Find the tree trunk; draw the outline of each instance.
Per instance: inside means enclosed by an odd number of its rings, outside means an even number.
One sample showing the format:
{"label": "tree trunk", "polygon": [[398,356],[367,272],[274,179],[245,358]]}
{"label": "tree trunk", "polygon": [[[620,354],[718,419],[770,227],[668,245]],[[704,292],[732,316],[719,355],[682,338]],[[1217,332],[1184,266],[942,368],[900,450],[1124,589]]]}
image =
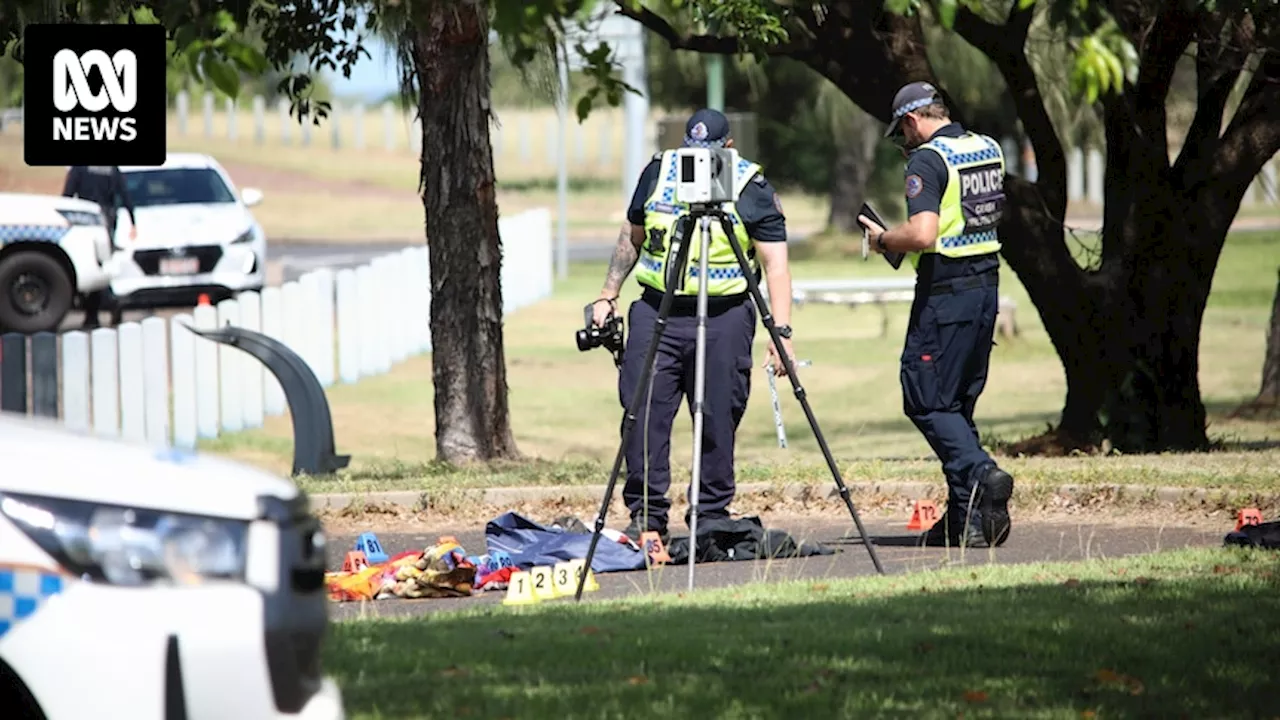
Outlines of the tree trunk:
{"label": "tree trunk", "polygon": [[1259,393],[1252,401],[1243,405],[1232,412],[1231,417],[1263,415],[1269,418],[1280,409],[1280,280],[1278,280],[1276,292],[1273,301],[1268,331]]}
{"label": "tree trunk", "polygon": [[855,232],[859,228],[856,219],[862,204],[866,200],[867,186],[875,169],[876,144],[879,138],[873,119],[860,110],[855,109],[835,146],[834,165],[832,176],[828,230],[845,233]]}
{"label": "tree trunk", "polygon": [[519,456],[510,426],[502,326],[501,254],[489,127],[489,8],[487,0],[417,4],[413,22],[412,53],[419,90],[419,112],[422,130],[420,181],[429,243],[431,286],[430,328],[432,332],[437,458],[450,463],[510,458]]}
{"label": "tree trunk", "polygon": [[1280,404],[1280,280],[1278,280],[1271,313],[1262,374],[1261,388],[1258,397],[1258,401],[1267,403],[1273,407]]}

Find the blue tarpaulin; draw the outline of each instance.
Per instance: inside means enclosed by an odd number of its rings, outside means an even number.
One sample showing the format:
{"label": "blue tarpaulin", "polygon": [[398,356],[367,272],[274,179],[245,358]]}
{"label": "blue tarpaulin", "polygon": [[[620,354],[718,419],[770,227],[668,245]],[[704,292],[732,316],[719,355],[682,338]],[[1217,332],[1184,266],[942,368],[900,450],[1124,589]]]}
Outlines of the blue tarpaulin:
{"label": "blue tarpaulin", "polygon": [[[578,559],[585,559],[592,537],[590,533],[572,532],[556,527],[546,527],[513,512],[508,512],[490,521],[486,526],[485,533],[488,552],[503,551],[509,554],[514,565],[525,569]],[[599,573],[640,570],[645,568],[644,553],[602,535],[592,560],[592,572]]]}

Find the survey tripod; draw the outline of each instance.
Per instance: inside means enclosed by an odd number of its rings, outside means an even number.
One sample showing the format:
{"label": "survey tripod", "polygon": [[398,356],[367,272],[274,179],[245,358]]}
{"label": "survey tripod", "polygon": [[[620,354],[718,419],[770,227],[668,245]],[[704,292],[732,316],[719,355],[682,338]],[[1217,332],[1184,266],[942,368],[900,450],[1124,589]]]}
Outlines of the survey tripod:
{"label": "survey tripod", "polygon": [[693,407],[693,440],[691,484],[690,490],[689,590],[693,589],[697,550],[698,505],[700,494],[706,339],[708,258],[713,217],[719,221],[748,285],[749,292],[782,362],[798,401],[802,407],[837,487],[878,573],[885,574],[874,546],[864,527],[798,378],[795,365],[787,354],[767,304],[763,299],[758,281],[736,236],[730,216],[717,204],[693,204],[684,226],[684,236],[676,232],[668,258],[675,257],[664,269],[666,279],[654,331],[645,355],[643,370],[626,411],[620,444],[616,455],[575,594],[575,601],[581,600],[586,580],[606,519],[637,413],[653,372],[658,347],[666,326],[680,275],[686,272],[694,223],[698,221],[701,236],[698,271],[697,320],[695,360],[695,387]]}

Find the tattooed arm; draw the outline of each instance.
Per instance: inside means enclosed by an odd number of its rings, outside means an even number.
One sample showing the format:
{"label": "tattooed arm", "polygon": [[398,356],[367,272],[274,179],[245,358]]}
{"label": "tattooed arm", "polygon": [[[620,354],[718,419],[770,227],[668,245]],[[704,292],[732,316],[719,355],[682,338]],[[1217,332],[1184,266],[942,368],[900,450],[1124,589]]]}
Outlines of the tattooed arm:
{"label": "tattooed arm", "polygon": [[619,234],[608,269],[605,281],[599,299],[616,299],[620,293],[622,284],[629,275],[638,259],[639,250],[644,239],[644,231],[642,226],[636,226],[624,221]]}
{"label": "tattooed arm", "polygon": [[593,319],[596,326],[603,326],[609,315],[617,313],[617,299],[620,293],[622,284],[629,275],[638,259],[639,249],[644,239],[643,227],[624,222],[618,237],[609,266],[603,287],[597,299],[593,304]]}

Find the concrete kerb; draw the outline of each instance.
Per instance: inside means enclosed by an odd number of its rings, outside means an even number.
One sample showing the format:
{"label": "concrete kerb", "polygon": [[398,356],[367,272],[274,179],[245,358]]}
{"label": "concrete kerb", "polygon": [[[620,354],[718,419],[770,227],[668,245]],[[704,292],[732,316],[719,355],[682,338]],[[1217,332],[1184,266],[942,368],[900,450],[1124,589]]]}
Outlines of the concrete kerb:
{"label": "concrete kerb", "polygon": [[[1138,485],[1065,485],[1027,485],[1014,496],[1053,505],[1083,505],[1098,506],[1149,503],[1187,508],[1280,507],[1280,494],[1245,493],[1228,489],[1209,489],[1181,487],[1157,487]],[[451,502],[500,507],[539,502],[600,502],[607,486],[600,485],[480,488],[444,491]],[[314,510],[336,510],[373,505],[415,512],[430,507],[432,499],[426,491],[378,491],[363,493],[322,493],[309,496]],[[945,497],[942,483],[918,482],[855,483],[847,483],[853,496],[909,504],[917,500],[928,499],[941,503]],[[839,500],[838,492],[833,483],[785,483],[756,482],[739,484],[737,493],[740,498],[770,496],[796,501]],[[620,482],[615,491],[615,503],[620,500],[621,486]]]}

